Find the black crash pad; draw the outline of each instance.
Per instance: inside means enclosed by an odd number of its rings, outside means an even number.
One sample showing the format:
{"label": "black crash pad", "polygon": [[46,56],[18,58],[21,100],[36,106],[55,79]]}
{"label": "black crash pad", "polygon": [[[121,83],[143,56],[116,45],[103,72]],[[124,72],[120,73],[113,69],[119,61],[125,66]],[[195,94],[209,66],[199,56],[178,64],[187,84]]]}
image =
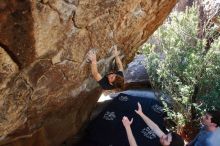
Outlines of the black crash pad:
{"label": "black crash pad", "polygon": [[164,132],[165,130],[163,118],[164,114],[162,109],[162,105],[156,100],[151,98],[145,97],[136,97],[121,93],[116,97],[112,101],[91,123],[88,127],[86,131],[86,135],[82,142],[78,146],[129,146],[128,140],[127,138],[125,129],[122,123],[122,117],[126,115],[129,119],[133,118],[133,122],[131,126],[134,135],[137,142],[138,146],[160,146],[159,139],[150,129],[144,122],[135,112],[134,110],[137,109],[137,102],[141,103],[143,112],[156,123]]}

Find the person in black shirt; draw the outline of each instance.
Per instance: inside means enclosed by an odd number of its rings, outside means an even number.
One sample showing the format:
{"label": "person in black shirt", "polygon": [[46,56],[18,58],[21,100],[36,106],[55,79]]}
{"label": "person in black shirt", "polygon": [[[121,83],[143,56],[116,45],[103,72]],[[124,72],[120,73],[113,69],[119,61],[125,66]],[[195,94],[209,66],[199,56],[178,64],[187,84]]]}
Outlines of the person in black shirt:
{"label": "person in black shirt", "polygon": [[94,78],[104,90],[121,89],[123,89],[124,85],[123,67],[122,63],[119,57],[119,53],[116,46],[114,46],[113,54],[114,54],[116,62],[118,69],[118,71],[116,72],[110,72],[106,75],[104,77],[100,76],[102,75],[98,72],[97,65],[96,55],[94,51],[91,51],[89,54],[89,58],[91,62],[91,68],[92,74]]}

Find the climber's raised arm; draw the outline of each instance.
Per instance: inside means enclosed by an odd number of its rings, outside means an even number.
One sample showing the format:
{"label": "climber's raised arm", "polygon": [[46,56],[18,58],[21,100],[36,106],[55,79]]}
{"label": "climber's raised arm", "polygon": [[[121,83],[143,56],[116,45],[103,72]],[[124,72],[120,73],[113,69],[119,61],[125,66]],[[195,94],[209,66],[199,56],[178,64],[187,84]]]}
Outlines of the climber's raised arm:
{"label": "climber's raised arm", "polygon": [[119,56],[119,53],[117,49],[117,48],[116,44],[113,49],[114,49],[113,52],[113,53],[115,57],[116,62],[118,69],[118,70],[123,72],[124,68],[123,70],[123,66],[121,60]]}
{"label": "climber's raised arm", "polygon": [[[102,88],[102,89],[106,90],[110,90],[118,88],[119,89],[123,89],[124,85],[124,79],[122,70],[123,70],[121,62],[120,60],[119,64],[121,64],[119,67],[119,69],[122,71],[114,72],[110,72],[104,76],[102,77],[100,73],[98,72],[96,56],[96,52],[92,50],[90,50],[90,52],[88,54],[88,58],[91,62],[91,71],[94,78]],[[117,54],[116,61],[116,63],[118,59],[121,59],[117,56],[119,55]],[[116,53],[117,51],[118,50],[114,51]]]}
{"label": "climber's raised arm", "polygon": [[156,124],[142,112],[142,108],[140,103],[138,101],[138,110],[135,110],[135,111],[139,116],[140,114],[140,116],[144,121],[151,129],[153,131],[154,131],[155,134],[160,138],[166,134],[159,128],[157,124]]}
{"label": "climber's raised arm", "polygon": [[97,64],[96,55],[94,51],[90,51],[92,52],[89,52],[88,56],[90,61],[91,61],[91,71],[93,76],[96,81],[100,81],[102,78],[101,74],[98,72]]}

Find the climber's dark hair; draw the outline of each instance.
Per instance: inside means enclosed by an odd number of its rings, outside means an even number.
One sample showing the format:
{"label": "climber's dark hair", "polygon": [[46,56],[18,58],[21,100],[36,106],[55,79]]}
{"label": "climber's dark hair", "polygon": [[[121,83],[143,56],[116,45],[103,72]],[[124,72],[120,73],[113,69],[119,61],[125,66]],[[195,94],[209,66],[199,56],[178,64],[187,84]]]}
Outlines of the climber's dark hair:
{"label": "climber's dark hair", "polygon": [[123,77],[120,75],[116,75],[115,80],[113,83],[113,85],[115,88],[124,89],[124,77]]}

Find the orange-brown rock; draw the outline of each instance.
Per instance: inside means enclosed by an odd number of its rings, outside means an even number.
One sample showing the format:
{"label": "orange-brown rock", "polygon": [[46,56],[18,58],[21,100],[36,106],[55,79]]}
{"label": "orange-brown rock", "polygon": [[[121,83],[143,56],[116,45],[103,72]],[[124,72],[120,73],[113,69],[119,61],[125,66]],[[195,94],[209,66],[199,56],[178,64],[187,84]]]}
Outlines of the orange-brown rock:
{"label": "orange-brown rock", "polygon": [[92,48],[98,48],[98,62],[99,70],[103,73],[108,72],[108,66],[113,58],[109,52],[111,47],[116,44],[121,48],[121,51],[124,56],[124,63],[126,64],[131,60],[139,46],[144,43],[163,21],[170,12],[176,3],[176,0],[69,0],[0,0],[0,68],[0,145],[15,146],[56,146],[63,142],[66,138],[75,134],[87,119],[95,105],[101,91],[96,82],[92,79],[89,66],[86,62],[86,54]]}

